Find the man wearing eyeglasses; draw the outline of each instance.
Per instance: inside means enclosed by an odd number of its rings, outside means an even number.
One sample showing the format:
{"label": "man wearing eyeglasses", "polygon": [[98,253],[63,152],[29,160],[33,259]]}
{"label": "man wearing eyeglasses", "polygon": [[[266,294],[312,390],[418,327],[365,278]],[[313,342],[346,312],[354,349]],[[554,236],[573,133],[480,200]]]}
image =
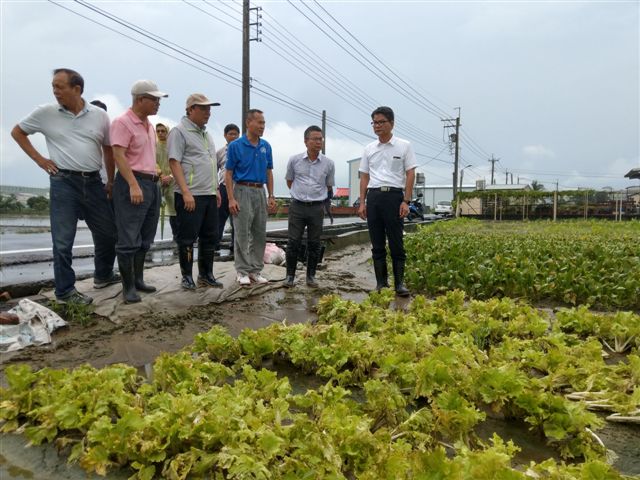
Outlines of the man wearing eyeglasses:
{"label": "man wearing eyeglasses", "polygon": [[359,168],[360,176],[360,204],[357,215],[367,220],[372,247],[372,255],[376,280],[376,291],[389,286],[386,259],[386,240],[388,239],[394,277],[395,292],[399,296],[409,296],[410,292],[404,285],[405,252],[403,242],[403,234],[404,218],[408,215],[415,175],[416,161],[411,142],[395,137],[392,132],[394,125],[394,112],[390,107],[382,106],[374,110],[371,115],[374,133],[378,136],[378,140],[367,145],[364,150]]}
{"label": "man wearing eyeglasses", "polygon": [[[40,106],[13,128],[11,135],[26,154],[50,176],[50,213],[55,291],[59,303],[91,304],[93,299],[75,289],[75,273],[72,267],[72,249],[79,219],[85,220],[93,236],[95,269],[94,278],[94,288],[102,288],[121,281],[113,271],[115,256],[116,233],[113,215],[108,198],[111,192],[114,168],[109,132],[109,118],[104,110],[90,104],[82,98],[84,87],[84,79],[78,72],[63,67],[53,71],[52,89],[57,103]],[[50,158],[46,158],[36,150],[28,136],[34,133],[42,133],[45,137]],[[100,174],[103,159],[109,179],[104,186]]]}
{"label": "man wearing eyeglasses", "polygon": [[218,186],[216,149],[212,138],[205,129],[211,115],[211,106],[220,106],[220,103],[210,101],[205,95],[197,93],[189,96],[186,102],[186,113],[179,125],[172,129],[168,139],[169,163],[176,182],[175,199],[178,224],[177,240],[182,281],[182,288],[190,290],[197,289],[192,276],[193,260],[193,244],[198,240],[198,286],[222,288],[223,284],[213,276],[213,266],[218,233],[218,211],[221,201]]}
{"label": "man wearing eyeglasses", "polygon": [[306,284],[311,287],[319,287],[315,276],[321,250],[320,238],[322,233],[323,225],[325,200],[334,184],[335,167],[334,162],[321,153],[323,142],[323,135],[320,127],[314,125],[307,128],[304,133],[304,143],[307,148],[305,152],[295,155],[290,158],[287,166],[286,181],[291,193],[291,199],[288,216],[288,239],[286,255],[287,272],[284,286],[290,288],[294,286],[296,266],[303,234],[306,227],[307,231],[307,257]]}
{"label": "man wearing eyeglasses", "polygon": [[156,166],[156,140],[155,129],[148,117],[158,114],[160,99],[169,96],[159,90],[156,84],[149,80],[139,80],[133,84],[131,91],[132,105],[126,112],[112,122],[110,131],[114,156],[118,169],[113,188],[113,202],[118,233],[116,248],[119,268],[123,286],[123,295],[125,303],[134,303],[142,301],[137,291],[154,292],[156,288],[145,283],[143,277],[145,255],[154,240],[158,222],[161,197]]}

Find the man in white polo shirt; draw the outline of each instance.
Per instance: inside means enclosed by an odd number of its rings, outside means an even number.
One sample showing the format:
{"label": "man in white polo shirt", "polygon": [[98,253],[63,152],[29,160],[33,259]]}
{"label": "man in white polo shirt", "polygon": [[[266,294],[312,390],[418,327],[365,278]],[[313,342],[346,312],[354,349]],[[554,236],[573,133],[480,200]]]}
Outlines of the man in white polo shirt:
{"label": "man in white polo shirt", "polygon": [[403,244],[403,234],[404,218],[409,214],[409,207],[415,176],[416,161],[412,145],[407,141],[393,136],[394,113],[391,108],[383,106],[374,110],[371,116],[374,133],[378,136],[378,140],[366,145],[359,168],[360,176],[360,205],[357,215],[367,220],[372,248],[372,254],[376,279],[376,290],[388,287],[386,255],[386,241],[388,238],[394,276],[394,285],[397,296],[409,296],[410,292],[404,285],[405,252]]}
{"label": "man in white polo shirt", "polygon": [[[57,104],[41,105],[12,129],[11,135],[26,154],[38,164],[50,177],[50,218],[53,252],[55,295],[59,302],[68,303],[90,304],[93,299],[75,290],[75,273],[72,267],[72,250],[79,218],[85,220],[92,234],[95,248],[94,288],[102,288],[121,280],[113,271],[115,256],[116,231],[113,213],[107,197],[113,182],[113,159],[109,133],[109,118],[104,110],[83,100],[84,80],[77,71],[61,68],[54,71],[52,85]],[[45,137],[50,158],[46,158],[35,149],[28,136],[35,133],[42,133]],[[101,180],[100,171],[104,161],[109,177],[105,187]]]}

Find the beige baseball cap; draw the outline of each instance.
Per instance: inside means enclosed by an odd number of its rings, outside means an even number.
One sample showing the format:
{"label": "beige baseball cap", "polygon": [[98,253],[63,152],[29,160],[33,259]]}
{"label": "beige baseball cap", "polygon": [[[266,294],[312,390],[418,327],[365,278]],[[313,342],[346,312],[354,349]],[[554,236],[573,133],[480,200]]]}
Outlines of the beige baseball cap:
{"label": "beige baseball cap", "polygon": [[169,96],[166,93],[159,91],[157,85],[153,82],[149,80],[137,80],[133,85],[131,91],[131,95],[150,95],[158,98],[167,97]]}
{"label": "beige baseball cap", "polygon": [[187,99],[186,104],[187,109],[195,105],[210,106],[220,106],[221,104],[217,102],[212,102],[203,94],[195,93],[190,95]]}

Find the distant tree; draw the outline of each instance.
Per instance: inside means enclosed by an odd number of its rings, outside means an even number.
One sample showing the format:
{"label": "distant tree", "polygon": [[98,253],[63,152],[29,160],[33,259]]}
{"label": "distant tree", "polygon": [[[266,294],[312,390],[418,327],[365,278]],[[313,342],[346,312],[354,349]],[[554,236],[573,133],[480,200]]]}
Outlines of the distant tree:
{"label": "distant tree", "polygon": [[30,197],[27,201],[27,206],[32,210],[36,212],[44,212],[48,211],[49,207],[49,201],[46,197],[42,196],[38,196],[34,197]]}
{"label": "distant tree", "polygon": [[532,180],[531,185],[532,190],[535,191],[541,191],[545,190],[545,189],[544,185],[540,183],[536,180]]}
{"label": "distant tree", "polygon": [[17,195],[13,194],[8,196],[0,195],[0,213],[17,213],[21,211],[24,207],[22,203],[18,201],[16,196]]}

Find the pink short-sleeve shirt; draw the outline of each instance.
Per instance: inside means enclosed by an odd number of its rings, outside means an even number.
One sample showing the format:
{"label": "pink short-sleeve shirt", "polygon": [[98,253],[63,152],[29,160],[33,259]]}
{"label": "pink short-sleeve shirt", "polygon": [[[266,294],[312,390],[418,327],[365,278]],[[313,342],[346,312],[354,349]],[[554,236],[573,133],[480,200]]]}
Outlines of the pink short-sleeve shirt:
{"label": "pink short-sleeve shirt", "polygon": [[126,148],[125,155],[131,169],[137,171],[154,174],[156,173],[156,139],[155,130],[151,122],[144,122],[129,108],[125,113],[115,119],[111,124],[110,135],[112,147],[118,146]]}

